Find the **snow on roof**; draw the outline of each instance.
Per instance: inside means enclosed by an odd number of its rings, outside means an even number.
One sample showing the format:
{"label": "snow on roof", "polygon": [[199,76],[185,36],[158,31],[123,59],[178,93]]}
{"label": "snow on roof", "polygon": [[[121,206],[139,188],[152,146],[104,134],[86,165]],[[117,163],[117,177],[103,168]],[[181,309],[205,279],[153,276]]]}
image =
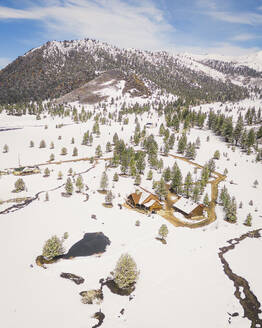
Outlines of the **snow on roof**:
{"label": "snow on roof", "polygon": [[140,199],[140,203],[142,204],[149,196],[149,194],[148,194],[144,192],[143,192]]}
{"label": "snow on roof", "polygon": [[189,214],[198,206],[200,205],[198,204],[193,202],[189,199],[188,199],[181,197],[177,202],[173,204],[173,207],[178,208],[178,209],[183,211],[184,213]]}

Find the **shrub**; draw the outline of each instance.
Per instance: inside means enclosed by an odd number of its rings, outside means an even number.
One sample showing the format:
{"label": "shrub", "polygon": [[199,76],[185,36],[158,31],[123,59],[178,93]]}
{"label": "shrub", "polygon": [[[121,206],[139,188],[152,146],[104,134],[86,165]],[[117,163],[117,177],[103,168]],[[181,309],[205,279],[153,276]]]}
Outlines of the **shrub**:
{"label": "shrub", "polygon": [[15,183],[15,191],[18,192],[25,190],[25,183],[22,178],[19,178]]}
{"label": "shrub", "polygon": [[220,154],[219,150],[216,150],[213,156],[214,159],[219,160],[220,158]]}
{"label": "shrub", "polygon": [[81,192],[84,186],[83,181],[83,179],[81,175],[78,175],[76,182],[76,186],[78,190],[78,192]]}
{"label": "shrub", "polygon": [[133,285],[137,280],[139,275],[139,271],[137,270],[137,266],[133,258],[128,254],[122,254],[117,263],[113,274],[114,280],[118,287],[122,289],[126,289]]}
{"label": "shrub", "polygon": [[9,149],[8,145],[6,143],[3,148],[3,153],[8,153]]}
{"label": "shrub", "polygon": [[64,155],[62,156],[67,155],[67,148],[65,147],[64,146],[61,150],[61,155]]}
{"label": "shrub", "polygon": [[78,149],[75,147],[74,147],[72,156],[78,156]]}
{"label": "shrub", "polygon": [[46,144],[44,140],[41,140],[39,147],[40,148],[46,148]]}
{"label": "shrub", "polygon": [[69,235],[68,232],[65,232],[63,236],[63,239],[68,239]]}
{"label": "shrub", "polygon": [[116,172],[113,177],[113,181],[116,182],[119,180],[119,176],[118,176],[117,172]]}
{"label": "shrub", "polygon": [[50,175],[50,171],[48,167],[46,167],[44,171],[44,177],[49,177]]}
{"label": "shrub", "polygon": [[105,203],[108,204],[112,204],[113,196],[112,191],[109,190],[106,195],[105,198]]}
{"label": "shrub", "polygon": [[252,224],[252,217],[250,213],[247,215],[246,221],[245,219],[244,225],[249,226],[249,228]]}
{"label": "shrub", "polygon": [[51,259],[64,253],[64,250],[62,240],[61,240],[55,235],[53,236],[45,242],[42,253],[43,256],[48,259]]}

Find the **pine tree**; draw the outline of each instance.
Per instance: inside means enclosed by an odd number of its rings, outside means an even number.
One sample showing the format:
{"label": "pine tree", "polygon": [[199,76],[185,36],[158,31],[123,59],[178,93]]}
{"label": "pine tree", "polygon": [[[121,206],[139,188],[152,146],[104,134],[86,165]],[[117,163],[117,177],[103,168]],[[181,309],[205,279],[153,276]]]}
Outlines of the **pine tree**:
{"label": "pine tree", "polygon": [[49,196],[48,192],[46,192],[45,197],[45,201],[49,201]]}
{"label": "pine tree", "polygon": [[248,148],[254,145],[255,141],[255,132],[253,128],[249,130],[247,137],[247,143],[246,143]]}
{"label": "pine tree", "polygon": [[192,145],[192,143],[188,143],[186,150],[186,152],[185,156],[190,159],[195,159],[196,155],[196,151],[194,142]]}
{"label": "pine tree", "polygon": [[216,150],[213,156],[213,159],[219,160],[220,158],[220,154],[219,150]]}
{"label": "pine tree", "polygon": [[58,179],[61,180],[63,176],[62,172],[60,170],[58,173]]}
{"label": "pine tree", "polygon": [[30,148],[34,147],[34,143],[31,139],[30,144]]}
{"label": "pine tree", "polygon": [[171,183],[171,187],[174,191],[174,192],[178,194],[181,193],[182,185],[182,181],[183,179],[182,174],[178,166],[177,167],[174,173],[174,170],[173,173],[173,177]]}
{"label": "pine tree", "polygon": [[255,183],[253,185],[255,189],[257,187],[259,183],[258,183],[257,179],[253,182]]}
{"label": "pine tree", "polygon": [[165,240],[168,234],[168,229],[166,225],[164,223],[159,229],[158,233],[160,237],[164,240]]}
{"label": "pine tree", "polygon": [[137,266],[133,258],[128,254],[122,254],[117,263],[113,273],[114,281],[119,288],[122,289],[127,289],[133,286],[136,282],[139,276],[139,271],[137,270]]}
{"label": "pine tree", "polygon": [[106,195],[105,198],[105,203],[108,204],[112,204],[113,196],[112,192],[113,191],[109,190]]}
{"label": "pine tree", "polygon": [[106,152],[111,152],[112,151],[111,144],[110,142],[107,142],[106,147]]}
{"label": "pine tree", "polygon": [[73,138],[72,136],[71,143],[72,144],[76,143],[75,142],[74,136]]}
{"label": "pine tree", "polygon": [[208,165],[205,165],[202,170],[201,175],[201,181],[204,186],[208,183],[208,180],[210,175],[210,171]]}
{"label": "pine tree", "polygon": [[192,194],[192,198],[194,202],[198,202],[200,198],[200,190],[199,183],[196,183],[193,188]]}
{"label": "pine tree", "polygon": [[209,172],[209,176],[211,176],[211,174],[214,170],[215,172],[215,163],[212,157],[208,162],[207,164],[208,166]]}
{"label": "pine tree", "polygon": [[153,176],[153,173],[151,169],[148,171],[147,178],[147,180],[152,180]]}
{"label": "pine tree", "polygon": [[73,148],[73,152],[72,156],[78,156],[78,151],[77,147],[75,147]]}
{"label": "pine tree", "polygon": [[241,115],[241,113],[238,118],[237,123],[233,132],[233,139],[235,140],[236,146],[241,138],[242,132],[244,127],[244,123]]}
{"label": "pine tree", "polygon": [[54,149],[54,143],[52,141],[50,144],[50,149]]}
{"label": "pine tree", "polygon": [[164,165],[163,162],[163,161],[161,158],[158,162],[158,169],[161,174],[161,170],[162,171]]}
{"label": "pine tree", "polygon": [[244,225],[249,226],[249,228],[252,224],[252,217],[250,213],[247,215],[246,221],[245,219]]}
{"label": "pine tree", "polygon": [[83,181],[83,179],[81,175],[78,175],[77,179],[76,180],[76,186],[78,190],[78,192],[81,192],[84,186]]}
{"label": "pine tree", "polygon": [[136,167],[139,173],[139,174],[143,174],[143,172],[145,168],[146,165],[145,160],[145,154],[142,152],[140,152],[136,162]]}
{"label": "pine tree", "polygon": [[138,174],[137,173],[134,183],[134,185],[140,185],[141,181],[141,176]]}
{"label": "pine tree", "polygon": [[186,148],[187,144],[187,138],[185,134],[183,134],[179,140],[178,143],[178,152],[182,154],[183,154]]}
{"label": "pine tree", "polygon": [[164,143],[163,155],[165,156],[168,156],[169,150],[169,145],[167,141],[165,142]]}
{"label": "pine tree", "polygon": [[201,144],[201,142],[199,136],[198,136],[196,140],[196,148],[199,149]]}
{"label": "pine tree", "polygon": [[56,156],[52,153],[51,152],[49,161],[54,161],[55,157]]}
{"label": "pine tree", "polygon": [[63,242],[55,235],[53,236],[45,242],[43,249],[42,254],[46,259],[50,260],[57,256],[62,255],[64,252]]}
{"label": "pine tree", "polygon": [[232,223],[235,223],[237,220],[236,213],[236,209],[237,207],[235,202],[233,198],[232,200],[229,200],[228,203],[225,208],[226,214],[226,220]]}
{"label": "pine tree", "polygon": [[163,174],[164,175],[162,175],[165,182],[169,182],[171,178],[171,172],[170,167],[166,167],[168,168],[164,169]]}
{"label": "pine tree", "polygon": [[102,155],[102,153],[101,146],[99,145],[96,147],[95,154],[97,157],[101,157]]}
{"label": "pine tree", "polygon": [[69,176],[71,176],[73,172],[73,169],[71,168],[69,168],[68,173]]}
{"label": "pine tree", "polygon": [[247,133],[246,129],[244,129],[241,137],[240,142],[242,148],[245,149],[247,148]]}
{"label": "pine tree", "polygon": [[104,173],[103,171],[100,183],[100,186],[101,190],[105,191],[107,189],[108,185],[108,177],[105,171]]}
{"label": "pine tree", "polygon": [[210,203],[209,198],[207,193],[206,193],[203,200],[203,204],[207,207],[208,207]]}
{"label": "pine tree", "polygon": [[156,193],[160,199],[160,200],[164,200],[166,197],[168,193],[167,189],[166,188],[165,182],[163,178],[162,177],[158,184],[156,189]]}
{"label": "pine tree", "polygon": [[71,180],[70,177],[68,177],[65,185],[65,189],[67,193],[67,194],[72,195],[73,193],[73,185]]}
{"label": "pine tree", "polygon": [[119,180],[119,176],[118,175],[116,171],[113,177],[113,181],[116,182]]}
{"label": "pine tree", "polygon": [[185,179],[184,184],[184,192],[187,198],[188,197],[191,195],[192,189],[192,185],[193,181],[192,180],[192,176],[190,172],[189,171]]}
{"label": "pine tree", "polygon": [[119,138],[117,134],[116,132],[113,137],[113,142],[115,146],[118,142],[119,140]]}
{"label": "pine tree", "polygon": [[50,171],[48,167],[46,167],[44,171],[44,177],[49,177],[50,175]]}

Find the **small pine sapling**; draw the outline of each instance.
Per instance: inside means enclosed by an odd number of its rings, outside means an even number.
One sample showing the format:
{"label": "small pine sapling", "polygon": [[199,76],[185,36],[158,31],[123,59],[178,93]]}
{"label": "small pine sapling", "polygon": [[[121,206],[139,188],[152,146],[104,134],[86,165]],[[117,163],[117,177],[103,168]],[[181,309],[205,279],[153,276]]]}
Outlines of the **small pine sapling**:
{"label": "small pine sapling", "polygon": [[161,239],[166,240],[166,238],[168,234],[168,229],[166,225],[164,223],[159,229],[158,233]]}

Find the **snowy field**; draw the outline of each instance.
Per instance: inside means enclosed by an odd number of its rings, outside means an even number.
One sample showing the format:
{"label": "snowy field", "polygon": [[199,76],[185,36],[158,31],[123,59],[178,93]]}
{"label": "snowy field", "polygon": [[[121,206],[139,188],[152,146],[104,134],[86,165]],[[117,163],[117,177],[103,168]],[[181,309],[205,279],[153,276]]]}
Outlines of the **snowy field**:
{"label": "snowy field", "polygon": [[[37,121],[34,116],[12,117],[2,113],[0,117],[1,127],[17,127],[21,129],[0,132],[0,170],[18,167],[18,159],[22,165],[48,164],[40,167],[42,173],[23,177],[28,190],[17,194],[12,192],[17,177],[11,174],[0,177],[0,201],[17,197],[33,196],[40,191],[45,191],[27,207],[11,213],[0,215],[0,246],[2,250],[0,279],[1,301],[1,326],[10,328],[23,327],[49,327],[78,328],[91,327],[98,322],[91,315],[100,310],[106,315],[102,327],[108,328],[159,327],[163,326],[167,328],[180,327],[249,328],[251,322],[243,316],[243,310],[235,296],[233,283],[225,274],[218,255],[219,248],[226,245],[227,241],[251,230],[262,227],[262,164],[256,163],[254,153],[248,156],[237,147],[234,151],[224,142],[207,130],[193,129],[187,134],[188,140],[193,142],[199,136],[201,144],[194,162],[204,165],[213,155],[216,149],[220,151],[221,157],[216,162],[216,171],[222,173],[226,167],[228,171],[227,179],[219,185],[220,189],[225,184],[230,194],[235,196],[238,205],[242,200],[243,207],[237,209],[237,223],[231,224],[225,221],[222,206],[216,205],[217,220],[208,226],[199,229],[177,228],[157,214],[149,216],[117,206],[123,203],[126,197],[136,189],[133,178],[120,177],[118,182],[112,182],[115,171],[120,173],[120,169],[108,169],[109,187],[114,195],[113,208],[103,207],[104,195],[98,193],[102,173],[105,169],[105,160],[100,160],[90,171],[82,174],[83,180],[88,187],[89,200],[85,201],[85,195],[75,193],[69,198],[60,197],[65,187],[49,192],[49,201],[45,201],[45,192],[66,183],[69,167],[77,174],[85,171],[93,166],[89,161],[70,162],[58,165],[47,163],[52,152],[55,156],[55,161],[68,160],[95,156],[95,149],[100,143],[104,157],[111,157],[112,153],[105,153],[106,142],[111,141],[115,132],[128,143],[135,130],[135,115],[130,113],[128,126],[113,120],[110,125],[100,125],[101,136],[95,138],[92,147],[81,145],[84,132],[93,128],[93,118],[85,123],[74,123],[69,119],[47,118]],[[45,270],[35,264],[36,257],[41,254],[44,242],[53,235],[63,236],[64,232],[69,232],[69,237],[65,242],[66,251],[83,237],[85,232],[103,232],[112,242],[103,255],[63,260],[51,265]],[[104,300],[101,305],[82,304],[79,292],[99,287],[99,280],[110,275],[120,255],[127,252],[134,258],[140,271],[140,275],[132,300],[127,296],[117,296],[104,287]],[[234,271],[243,276],[250,282],[251,289],[262,303],[261,278],[261,266],[256,256],[261,253],[262,239],[251,240],[247,239],[225,256]],[[154,123],[153,128],[147,129],[147,135],[154,134],[158,145],[162,146],[162,139],[158,136],[160,124],[165,121],[152,110],[137,117],[142,128],[149,121]],[[194,167],[185,162],[169,157],[162,157],[165,167],[172,167],[176,161],[184,177],[190,171],[194,179],[199,178],[200,172],[194,173]],[[84,284],[77,286],[73,282],[60,278],[60,272],[68,272],[82,276],[85,280]],[[166,246],[156,239],[159,228],[165,222],[169,231]],[[151,190],[152,182],[145,179],[150,168],[146,168],[140,185]],[[252,228],[243,225],[248,213],[252,215]],[[42,177],[46,166],[50,169],[50,177]],[[0,206],[0,212],[14,203],[5,203]],[[61,155],[61,147],[66,147],[69,153],[65,156]],[[8,153],[1,153],[5,143],[10,147]],[[239,316],[229,319],[228,313],[238,312]],[[40,140],[45,140],[46,148],[39,148]],[[177,156],[177,140],[171,153]],[[72,156],[74,146],[78,148],[78,156]],[[57,179],[59,170],[64,174],[62,180]],[[158,180],[161,174],[154,172],[153,179]],[[29,147],[30,140],[34,141],[34,148]],[[252,186],[256,179],[259,183],[257,187]],[[141,223],[139,227],[134,224],[138,219]],[[50,142],[54,142],[54,149],[50,149]],[[92,213],[96,215],[97,221],[91,218]],[[65,125],[61,128],[55,128],[60,123]],[[206,189],[210,196],[210,184]],[[70,143],[73,136],[75,143]],[[253,206],[248,204],[253,199]],[[124,315],[119,313],[124,308]]]}

